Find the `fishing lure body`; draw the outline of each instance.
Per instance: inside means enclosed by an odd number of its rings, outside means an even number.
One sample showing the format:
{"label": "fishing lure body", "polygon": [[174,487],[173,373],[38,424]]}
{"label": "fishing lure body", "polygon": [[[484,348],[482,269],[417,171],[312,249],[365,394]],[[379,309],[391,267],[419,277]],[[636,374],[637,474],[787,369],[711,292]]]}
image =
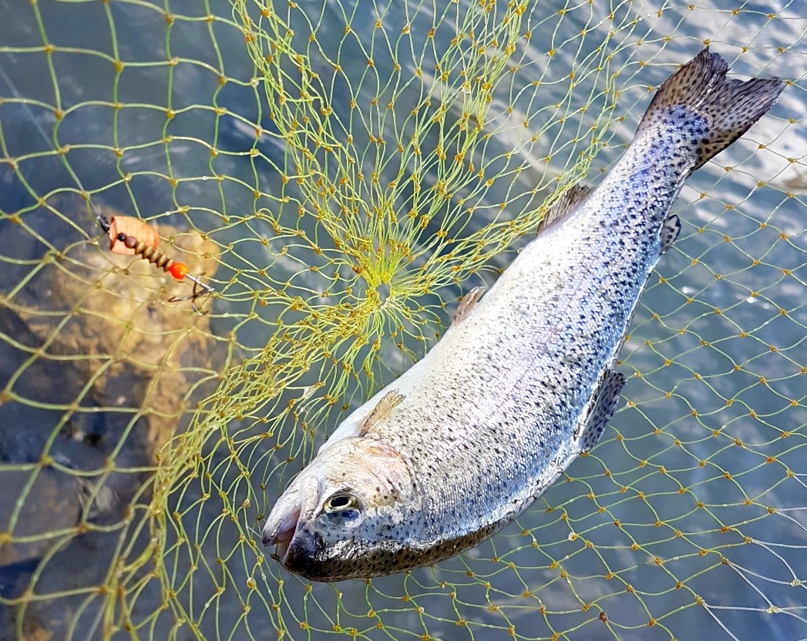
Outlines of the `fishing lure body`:
{"label": "fishing lure body", "polygon": [[124,255],[139,256],[169,274],[177,281],[189,280],[193,283],[194,291],[190,296],[170,299],[172,303],[187,300],[193,301],[194,310],[199,312],[195,300],[200,296],[213,293],[215,288],[202,282],[200,278],[189,274],[187,265],[170,257],[159,248],[159,235],[157,230],[138,218],[118,215],[112,217],[108,220],[100,214],[97,219],[99,224],[106,233],[110,241],[109,250],[114,253]]}

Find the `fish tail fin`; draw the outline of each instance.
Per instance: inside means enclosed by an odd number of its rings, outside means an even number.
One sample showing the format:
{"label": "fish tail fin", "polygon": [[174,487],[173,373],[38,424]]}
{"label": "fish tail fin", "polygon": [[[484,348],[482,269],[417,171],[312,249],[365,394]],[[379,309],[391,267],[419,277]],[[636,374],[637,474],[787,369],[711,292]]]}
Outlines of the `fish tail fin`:
{"label": "fish tail fin", "polygon": [[640,124],[637,134],[637,139],[647,129],[667,123],[686,129],[684,133],[695,145],[696,157],[691,172],[698,168],[741,136],[774,104],[785,86],[780,78],[756,79],[746,81],[727,79],[728,63],[718,54],[710,53],[708,46],[693,59],[682,67],[662,84],[655,95]]}

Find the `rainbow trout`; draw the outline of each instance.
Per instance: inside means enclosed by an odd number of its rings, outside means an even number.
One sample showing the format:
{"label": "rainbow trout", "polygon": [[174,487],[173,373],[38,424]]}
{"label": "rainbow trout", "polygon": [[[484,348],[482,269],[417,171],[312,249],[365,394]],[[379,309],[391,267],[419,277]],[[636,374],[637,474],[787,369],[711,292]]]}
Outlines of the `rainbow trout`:
{"label": "rainbow trout", "polygon": [[482,299],[474,290],[461,301],[451,327],[425,357],[346,418],[276,502],[263,527],[263,544],[276,545],[277,557],[287,569],[311,580],[326,581],[390,574],[445,559],[470,548],[516,518],[582,453],[595,446],[614,412],[626,379],[612,368],[635,307],[653,267],[676,238],[681,223],[669,211],[689,175],[739,137],[774,104],[784,86],[779,79],[727,80],[727,62],[706,49],[672,76],[657,90],[629,149],[594,191],[574,186],[544,217],[535,236]]}

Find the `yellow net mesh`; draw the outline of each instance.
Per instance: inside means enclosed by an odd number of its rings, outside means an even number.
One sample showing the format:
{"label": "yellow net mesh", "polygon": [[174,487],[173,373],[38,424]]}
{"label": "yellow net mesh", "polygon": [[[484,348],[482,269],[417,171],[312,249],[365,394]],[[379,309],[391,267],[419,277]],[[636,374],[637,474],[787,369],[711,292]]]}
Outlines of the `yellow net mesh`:
{"label": "yellow net mesh", "polygon": [[[807,623],[807,396],[806,91],[807,23],[794,2],[726,9],[662,2],[278,2],[115,2],[4,4],[0,24],[0,558],[0,637],[25,639],[104,638],[310,639],[319,637],[521,639],[803,638]],[[694,176],[676,207],[685,227],[642,298],[619,368],[629,376],[622,406],[603,440],[514,525],[467,554],[430,568],[381,579],[312,585],[284,572],[260,544],[259,527],[273,500],[347,411],[420,358],[445,329],[460,295],[505,268],[557,194],[580,178],[593,183],[625,149],[654,87],[707,43],[725,56],[738,74],[782,75],[789,83],[780,102],[745,138]],[[146,260],[111,254],[95,220],[97,214],[138,216],[160,231],[162,249],[218,290],[192,309],[189,284],[173,282]]]}

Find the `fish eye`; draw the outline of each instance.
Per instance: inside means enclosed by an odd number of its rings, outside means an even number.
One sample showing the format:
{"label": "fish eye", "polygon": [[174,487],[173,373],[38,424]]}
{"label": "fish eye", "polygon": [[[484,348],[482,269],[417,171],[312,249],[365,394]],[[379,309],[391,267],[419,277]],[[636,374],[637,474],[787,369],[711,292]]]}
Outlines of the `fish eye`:
{"label": "fish eye", "polygon": [[363,509],[361,502],[356,496],[343,492],[339,492],[329,497],[324,503],[324,513],[328,520],[335,523],[341,523],[347,525],[355,525],[361,520]]}
{"label": "fish eye", "polygon": [[351,497],[344,494],[338,494],[329,498],[326,502],[325,507],[327,511],[331,512],[343,509],[351,504]]}
{"label": "fish eye", "polygon": [[327,513],[332,513],[344,511],[351,508],[356,509],[360,509],[361,507],[359,500],[356,496],[346,493],[339,492],[329,497],[324,504],[324,508]]}

